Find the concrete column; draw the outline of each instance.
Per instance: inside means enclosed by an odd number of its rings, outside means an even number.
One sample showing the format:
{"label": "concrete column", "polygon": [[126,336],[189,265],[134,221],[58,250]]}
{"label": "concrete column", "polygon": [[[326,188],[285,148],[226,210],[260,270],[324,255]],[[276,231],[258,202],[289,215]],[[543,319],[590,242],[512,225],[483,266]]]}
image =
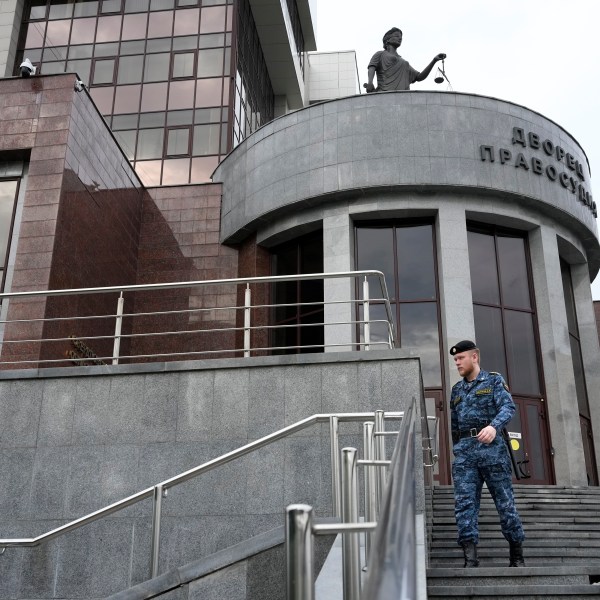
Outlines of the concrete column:
{"label": "concrete column", "polygon": [[448,391],[460,377],[449,358],[449,348],[457,342],[466,339],[475,339],[475,334],[466,222],[465,208],[447,203],[439,207],[437,226],[437,240],[441,314],[442,349],[444,365],[442,369]]}
{"label": "concrete column", "polygon": [[571,265],[571,271],[575,301],[585,377],[588,396],[592,429],[595,434],[594,439],[594,444],[596,455],[596,464],[600,466],[600,350],[591,292],[588,264]]}
{"label": "concrete column", "polygon": [[552,228],[542,226],[530,233],[529,237],[540,341],[545,382],[547,409],[553,447],[558,449],[554,458],[554,465],[557,484],[581,486],[587,484],[572,360],[570,346],[558,247],[556,233]]}
{"label": "concrete column", "polygon": [[[349,271],[353,269],[351,236],[352,232],[351,221],[346,207],[342,212],[329,211],[323,218],[323,248],[324,272],[338,272]],[[338,343],[349,343],[348,346],[326,348],[326,351],[348,351],[353,349],[351,344],[355,337],[355,327],[349,324],[328,326],[325,327],[325,344]],[[325,280],[324,285],[324,301],[349,300],[354,297],[354,282],[345,278]],[[325,322],[343,322],[348,323],[355,319],[355,312],[351,304],[325,304]]]}
{"label": "concrete column", "polygon": [[21,22],[24,2],[19,2],[16,0],[0,0],[0,77],[8,77],[12,76],[17,44]]}

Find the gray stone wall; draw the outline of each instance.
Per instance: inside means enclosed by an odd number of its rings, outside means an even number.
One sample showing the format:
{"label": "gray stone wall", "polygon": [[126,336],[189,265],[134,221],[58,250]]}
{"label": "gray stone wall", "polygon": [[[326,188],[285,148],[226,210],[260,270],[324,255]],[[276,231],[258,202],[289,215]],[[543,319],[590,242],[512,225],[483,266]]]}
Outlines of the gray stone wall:
{"label": "gray stone wall", "polygon": [[[332,354],[110,367],[89,367],[0,374],[0,536],[27,537],[41,534],[315,413],[399,410],[420,393],[419,361],[399,351]],[[315,426],[171,490],[164,500],[160,563],[162,573],[282,524],[284,506],[298,501],[314,505],[316,516],[330,516],[331,504],[328,427]],[[0,557],[0,599],[101,598],[145,580],[149,575],[150,522],[151,504],[148,500],[34,549],[8,548]],[[344,425],[341,446],[360,444],[359,424]]]}

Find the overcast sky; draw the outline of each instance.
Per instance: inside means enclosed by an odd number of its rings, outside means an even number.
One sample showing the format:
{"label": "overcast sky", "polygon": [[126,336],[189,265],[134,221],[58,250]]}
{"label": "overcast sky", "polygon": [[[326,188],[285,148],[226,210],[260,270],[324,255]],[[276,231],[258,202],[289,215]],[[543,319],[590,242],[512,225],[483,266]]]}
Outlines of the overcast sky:
{"label": "overcast sky", "polygon": [[[382,35],[393,26],[403,30],[403,44],[398,52],[418,70],[422,70],[438,52],[447,53],[446,73],[455,91],[487,95],[521,104],[557,122],[576,138],[588,156],[592,171],[592,195],[600,207],[600,29],[600,3],[596,0],[505,0],[498,2],[479,0],[427,0],[408,2],[396,0],[317,0],[316,34],[318,51],[356,49],[361,85],[366,81],[367,65],[373,53],[380,49]],[[433,80],[435,70],[425,82],[413,84],[412,89],[441,91],[447,89],[446,84],[437,85]],[[600,275],[592,286],[593,297],[600,301]]]}

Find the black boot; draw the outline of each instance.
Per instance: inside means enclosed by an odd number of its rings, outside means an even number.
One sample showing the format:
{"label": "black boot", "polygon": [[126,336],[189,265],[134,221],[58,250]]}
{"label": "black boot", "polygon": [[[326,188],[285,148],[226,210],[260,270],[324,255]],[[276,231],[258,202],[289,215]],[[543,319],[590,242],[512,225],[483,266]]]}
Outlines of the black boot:
{"label": "black boot", "polygon": [[523,553],[523,548],[521,543],[510,543],[510,560],[509,567],[521,567],[525,566],[525,563]]}
{"label": "black boot", "polygon": [[471,541],[468,541],[460,543],[463,549],[465,562],[464,563],[464,568],[474,568],[479,566],[479,561],[477,558],[477,547],[475,543]]}

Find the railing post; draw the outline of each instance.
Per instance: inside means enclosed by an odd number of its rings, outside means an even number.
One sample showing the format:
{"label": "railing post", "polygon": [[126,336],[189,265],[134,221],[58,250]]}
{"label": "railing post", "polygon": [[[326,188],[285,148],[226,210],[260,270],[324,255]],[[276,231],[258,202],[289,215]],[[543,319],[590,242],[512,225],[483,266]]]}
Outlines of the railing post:
{"label": "railing post", "polygon": [[161,514],[163,491],[163,486],[159,484],[154,487],[153,504],[152,527],[151,565],[151,578],[158,576],[159,570],[160,533],[161,525]]}
{"label": "railing post", "polygon": [[311,506],[300,504],[296,504],[286,507],[286,551],[287,573],[287,600],[314,600],[313,545],[313,537],[312,528],[313,510]]}
{"label": "railing post", "polygon": [[[357,473],[357,452],[355,448],[343,448],[342,453],[342,523],[358,523],[358,496]],[[343,581],[344,600],[360,600],[360,546],[359,533],[342,533]]]}
{"label": "railing post", "polygon": [[[376,477],[377,481],[378,512],[384,495],[386,480],[386,472],[384,467],[376,467],[377,471]],[[385,460],[385,436],[377,436],[374,443],[375,449],[375,460]],[[378,409],[375,413],[375,419],[374,432],[379,433],[383,432],[385,430],[384,419],[384,411]]]}
{"label": "railing post", "polygon": [[370,318],[369,289],[369,285],[368,278],[365,276],[363,283],[363,310],[364,332],[364,350],[370,350]]}
{"label": "railing post", "polygon": [[340,517],[341,513],[340,471],[339,429],[339,417],[332,415],[329,417],[330,437],[331,471],[332,483],[332,512],[334,517]]}
{"label": "railing post", "polygon": [[244,327],[244,357],[250,357],[251,341],[251,291],[250,286],[248,283],[245,290]]}
{"label": "railing post", "polygon": [[[365,521],[369,522],[373,522],[377,521],[377,498],[376,467],[365,465],[363,473],[364,479],[364,495]],[[366,421],[363,425],[363,436],[364,460],[374,460],[374,438],[373,434],[374,424]],[[368,566],[374,531],[365,532],[365,559]]]}
{"label": "railing post", "polygon": [[117,308],[115,328],[113,351],[113,357],[112,364],[115,365],[119,364],[120,347],[122,324],[122,318],[124,306],[124,301],[123,292],[121,291],[118,301]]}

